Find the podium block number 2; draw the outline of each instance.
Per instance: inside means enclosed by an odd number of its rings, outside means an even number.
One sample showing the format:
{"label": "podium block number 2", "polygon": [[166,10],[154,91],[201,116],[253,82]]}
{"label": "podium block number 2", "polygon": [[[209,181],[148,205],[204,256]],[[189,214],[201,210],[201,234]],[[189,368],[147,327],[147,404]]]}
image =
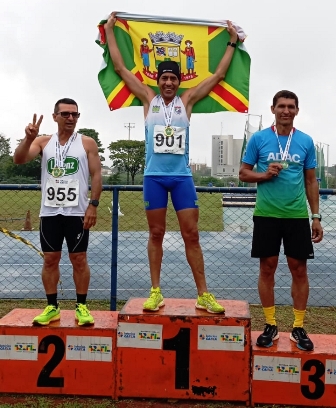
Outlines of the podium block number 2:
{"label": "podium block number 2", "polygon": [[49,387],[60,388],[64,387],[64,377],[50,377],[53,371],[59,364],[62,360],[65,354],[65,346],[64,342],[60,337],[53,335],[48,335],[42,339],[39,345],[38,350],[38,354],[46,354],[50,345],[54,345],[55,348],[52,356],[42,369],[38,377],[37,383],[37,387]]}

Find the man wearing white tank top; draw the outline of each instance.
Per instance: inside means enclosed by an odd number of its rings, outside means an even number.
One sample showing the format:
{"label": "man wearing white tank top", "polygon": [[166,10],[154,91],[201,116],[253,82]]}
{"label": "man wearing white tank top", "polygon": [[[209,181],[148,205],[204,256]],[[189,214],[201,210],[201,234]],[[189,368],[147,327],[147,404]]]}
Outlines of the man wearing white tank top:
{"label": "man wearing white tank top", "polygon": [[[53,118],[58,127],[58,132],[50,136],[38,136],[43,116],[38,119],[34,113],[32,122],[25,129],[25,137],[17,147],[14,154],[14,163],[19,164],[27,163],[41,154],[41,188],[42,196],[40,214],[40,240],[44,258],[42,270],[42,280],[46,294],[48,304],[42,313],[33,319],[33,324],[40,325],[47,325],[52,321],[59,320],[61,316],[57,298],[57,287],[60,277],[59,263],[61,258],[63,241],[66,240],[70,260],[73,267],[73,275],[77,299],[75,317],[79,325],[92,325],[94,320],[86,304],[86,300],[90,278],[90,271],[86,255],[89,238],[89,229],[96,224],[97,216],[97,209],[102,188],[101,167],[97,144],[94,139],[77,133],[75,129],[79,117],[78,106],[74,99],[64,98],[56,102],[54,109]],[[88,203],[89,177],[91,177],[91,199]]]}
{"label": "man wearing white tank top", "polygon": [[238,39],[237,32],[229,20],[227,30],[230,36],[225,52],[214,73],[202,81],[196,86],[186,90],[178,97],[177,93],[181,79],[180,66],[174,61],[162,61],[158,66],[157,82],[159,90],[159,95],[152,89],[141,81],[126,67],[115,38],[114,31],[116,20],[116,12],[113,12],[104,26],[111,59],[116,73],[121,77],[131,92],[140,99],[144,107],[146,150],[146,157],[143,186],[145,207],[149,230],[148,253],[152,287],[149,298],[143,303],[143,310],[156,311],[165,304],[160,287],[160,276],[163,253],[162,245],[166,227],[166,217],[169,192],[177,215],[185,247],[187,260],[191,268],[197,288],[198,295],[195,307],[206,310],[211,313],[224,313],[224,308],[207,289],[204,268],[204,261],[202,252],[199,242],[198,224],[199,212],[196,192],[189,164],[189,124],[193,106],[198,101],[207,96],[217,83],[223,80],[230,65]]}

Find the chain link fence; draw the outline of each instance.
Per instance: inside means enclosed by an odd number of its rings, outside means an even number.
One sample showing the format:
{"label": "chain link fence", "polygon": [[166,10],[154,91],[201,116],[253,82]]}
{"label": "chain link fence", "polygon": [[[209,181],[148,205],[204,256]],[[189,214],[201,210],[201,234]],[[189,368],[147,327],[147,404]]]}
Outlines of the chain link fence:
{"label": "chain link fence", "polygon": [[[91,230],[88,255],[91,272],[89,299],[105,299],[111,301],[111,310],[115,309],[117,300],[127,300],[130,296],[147,297],[150,286],[150,277],[147,253],[148,228],[142,198],[142,186],[104,186],[100,202],[97,225]],[[200,209],[199,232],[204,258],[208,289],[219,298],[245,300],[253,304],[260,304],[257,286],[259,267],[259,260],[250,257],[253,224],[252,219],[253,209],[246,201],[246,195],[257,191],[253,188],[227,188],[197,187]],[[39,211],[41,196],[40,185],[0,185],[0,299],[44,299],[45,295],[41,279],[43,255],[40,251],[39,234]],[[336,306],[334,292],[336,288],[336,196],[336,190],[320,190],[320,211],[323,217],[324,240],[315,246],[315,259],[308,261],[310,288],[309,306]],[[195,298],[197,294],[191,270],[186,260],[183,242],[174,209],[169,201],[167,216],[167,231],[163,242],[164,251],[161,275],[161,289],[165,297],[184,298]],[[291,305],[291,277],[285,257],[281,253],[276,274],[276,304]],[[61,277],[59,292],[59,299],[75,299],[75,292],[70,261],[64,244],[60,265]],[[242,196],[243,205],[235,207],[222,205],[222,197],[232,193],[236,196]]]}

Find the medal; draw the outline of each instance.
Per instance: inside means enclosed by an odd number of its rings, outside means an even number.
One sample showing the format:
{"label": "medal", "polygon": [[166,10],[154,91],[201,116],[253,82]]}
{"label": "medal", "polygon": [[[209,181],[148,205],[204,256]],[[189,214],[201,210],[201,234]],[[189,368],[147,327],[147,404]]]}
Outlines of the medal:
{"label": "medal", "polygon": [[174,135],[174,129],[170,126],[166,126],[164,132],[164,133],[166,137],[170,137]]}
{"label": "medal", "polygon": [[52,171],[52,176],[55,178],[62,177],[64,175],[65,171],[65,169],[64,168],[54,167]]}
{"label": "medal", "polygon": [[272,126],[272,128],[276,136],[278,143],[281,159],[280,165],[281,163],[283,170],[288,169],[289,165],[290,164],[286,161],[289,157],[289,150],[292,138],[295,128],[292,128],[288,136],[287,142],[286,143],[285,150],[283,150],[279,140],[278,134],[277,130],[275,126]]}
{"label": "medal", "polygon": [[171,125],[173,112],[176,99],[176,95],[174,98],[172,101],[171,101],[169,113],[161,95],[160,96],[160,102],[164,112],[165,120],[165,125],[166,125],[163,133],[168,139],[168,137],[172,137],[174,134],[174,129]]}
{"label": "medal", "polygon": [[56,147],[55,158],[54,167],[51,172],[52,176],[55,178],[63,177],[64,176],[66,172],[66,168],[64,167],[64,163],[66,159],[67,155],[68,152],[72,143],[75,139],[77,135],[77,133],[73,133],[69,139],[68,139],[63,148],[63,150],[61,150],[61,145],[60,145],[58,133],[56,134],[57,138],[55,146]]}

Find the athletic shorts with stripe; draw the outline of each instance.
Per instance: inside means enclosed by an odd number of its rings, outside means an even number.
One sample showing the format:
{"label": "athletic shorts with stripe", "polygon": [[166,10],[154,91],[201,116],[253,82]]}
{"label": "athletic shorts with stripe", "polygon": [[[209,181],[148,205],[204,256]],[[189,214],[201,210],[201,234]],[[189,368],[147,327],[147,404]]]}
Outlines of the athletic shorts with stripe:
{"label": "athletic shorts with stripe", "polygon": [[43,252],[57,252],[62,251],[63,241],[66,240],[69,253],[73,253],[86,252],[88,247],[89,237],[89,229],[84,230],[83,226],[84,221],[84,217],[78,216],[71,216],[57,215],[55,216],[40,217],[40,237],[41,247]]}

